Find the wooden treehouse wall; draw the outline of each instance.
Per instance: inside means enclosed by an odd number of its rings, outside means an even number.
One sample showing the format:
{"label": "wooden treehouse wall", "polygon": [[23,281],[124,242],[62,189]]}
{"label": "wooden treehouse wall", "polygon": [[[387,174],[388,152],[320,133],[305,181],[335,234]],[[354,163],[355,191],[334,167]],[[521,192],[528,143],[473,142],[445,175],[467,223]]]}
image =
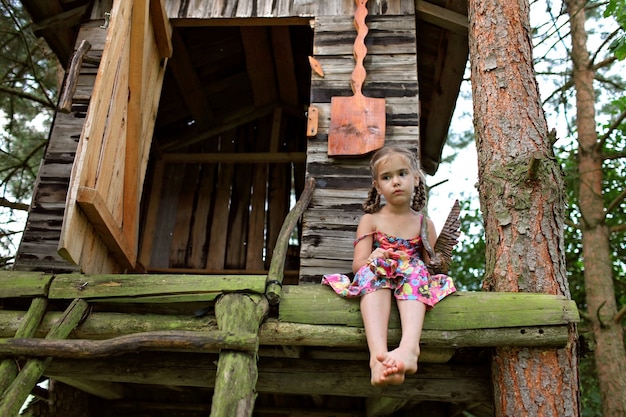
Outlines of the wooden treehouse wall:
{"label": "wooden treehouse wall", "polygon": [[[146,172],[137,250],[138,270],[189,272],[225,271],[262,271],[268,268],[275,239],[291,203],[303,187],[305,174],[318,180],[311,204],[303,219],[298,263],[298,246],[286,271],[300,267],[300,281],[318,282],[322,273],[349,271],[352,242],[362,203],[370,184],[367,156],[356,158],[328,158],[326,153],[331,96],[351,96],[350,77],[354,67],[353,46],[356,34],[353,24],[354,2],[256,2],[256,7],[245,7],[243,2],[232,8],[217,2],[207,2],[190,7],[186,2],[166,1],[163,6],[174,27],[174,49],[183,31],[175,28],[193,27],[204,19],[234,18],[255,19],[255,26],[266,20],[257,18],[310,17],[315,34],[312,54],[323,65],[324,78],[311,71],[310,104],[319,110],[318,134],[305,142],[304,112],[308,103],[300,101],[302,117],[294,119],[277,107],[250,123],[225,129],[212,140],[177,147],[154,148]],[[72,271],[79,269],[56,254],[59,240],[67,240],[78,252],[83,272],[129,272],[121,255],[99,237],[90,241],[72,234],[62,237],[61,228],[71,169],[92,95],[98,67],[90,62],[83,62],[70,114],[57,112],[24,235],[16,262],[16,270]],[[418,151],[419,129],[416,36],[416,24],[413,1],[369,3],[367,51],[364,63],[367,73],[363,91],[366,96],[386,98],[387,142],[402,145]],[[104,14],[114,6],[111,1],[96,1],[92,9],[92,20],[82,25],[76,43],[76,49],[83,39],[91,42],[89,56],[97,59],[102,55],[107,31],[101,28]],[[291,138],[302,137],[277,150],[277,132]],[[124,208],[114,198],[111,202],[114,217],[123,215]],[[104,257],[85,256],[98,247],[108,246]],[[255,153],[267,155],[253,163],[241,163]],[[268,156],[279,150],[292,156]],[[145,69],[159,68],[158,64],[145,63]],[[169,88],[165,74],[164,97]],[[162,99],[158,112],[168,104]],[[93,223],[84,222],[83,230]],[[115,187],[119,179],[109,183]]]}
{"label": "wooden treehouse wall", "polygon": [[[351,271],[352,246],[359,217],[363,214],[361,206],[371,186],[371,175],[369,171],[369,154],[362,157],[327,157],[328,131],[331,115],[330,97],[352,95],[349,85],[353,64],[354,29],[351,21],[346,20],[344,16],[321,16],[316,19],[314,46],[314,53],[324,70],[324,77],[313,75],[311,98],[312,105],[318,108],[320,123],[317,136],[309,139],[307,146],[307,172],[317,180],[317,186],[308,210],[304,213],[300,281],[319,282],[323,273]],[[401,16],[372,16],[368,21],[369,32],[366,39],[367,53],[364,64],[367,74],[363,89],[364,96],[386,98],[386,132],[385,143],[409,148],[419,153],[419,115],[416,42],[416,22],[413,13]]]}

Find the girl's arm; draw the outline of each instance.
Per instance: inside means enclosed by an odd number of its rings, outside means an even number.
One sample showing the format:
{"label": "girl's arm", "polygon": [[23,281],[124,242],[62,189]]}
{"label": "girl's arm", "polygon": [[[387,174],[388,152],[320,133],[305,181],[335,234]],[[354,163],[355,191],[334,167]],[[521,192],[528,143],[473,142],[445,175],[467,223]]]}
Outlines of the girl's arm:
{"label": "girl's arm", "polygon": [[[352,269],[355,274],[362,266],[368,263],[368,260],[372,252],[373,242],[373,236],[370,235],[360,240],[355,246],[354,249]],[[358,238],[367,234],[375,230],[375,225],[373,217],[371,214],[364,214],[362,217],[357,228],[356,237]]]}
{"label": "girl's arm", "polygon": [[[428,242],[433,249],[437,240],[437,234],[436,229],[434,223],[430,218],[426,218],[426,221],[428,229],[427,230]],[[423,260],[427,265],[430,260],[430,257],[428,253],[425,248],[422,251]]]}

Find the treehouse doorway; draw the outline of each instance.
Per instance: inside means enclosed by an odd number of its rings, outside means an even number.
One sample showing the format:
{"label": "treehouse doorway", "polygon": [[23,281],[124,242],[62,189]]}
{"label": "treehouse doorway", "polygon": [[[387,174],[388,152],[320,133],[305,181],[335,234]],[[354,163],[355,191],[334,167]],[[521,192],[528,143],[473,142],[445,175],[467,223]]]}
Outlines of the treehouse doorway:
{"label": "treehouse doorway", "polygon": [[[151,152],[142,199],[138,265],[146,272],[179,273],[266,273],[282,223],[304,187],[306,154],[306,110],[309,104],[311,73],[308,58],[312,53],[313,32],[306,19],[290,20],[289,25],[278,19],[263,19],[264,25],[239,26],[243,21],[220,21],[219,26],[189,26],[173,20],[173,57],[168,61],[156,120]],[[285,267],[285,283],[296,283],[299,265],[300,227],[291,240]]]}

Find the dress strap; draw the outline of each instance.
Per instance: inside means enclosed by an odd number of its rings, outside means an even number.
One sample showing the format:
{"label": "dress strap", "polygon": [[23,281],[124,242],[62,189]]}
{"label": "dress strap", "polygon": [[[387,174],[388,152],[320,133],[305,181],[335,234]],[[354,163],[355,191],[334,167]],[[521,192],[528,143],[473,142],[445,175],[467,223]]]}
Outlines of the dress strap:
{"label": "dress strap", "polygon": [[365,238],[369,237],[371,235],[378,233],[377,231],[373,231],[363,235],[356,238],[353,243],[353,247],[355,247],[359,242]]}

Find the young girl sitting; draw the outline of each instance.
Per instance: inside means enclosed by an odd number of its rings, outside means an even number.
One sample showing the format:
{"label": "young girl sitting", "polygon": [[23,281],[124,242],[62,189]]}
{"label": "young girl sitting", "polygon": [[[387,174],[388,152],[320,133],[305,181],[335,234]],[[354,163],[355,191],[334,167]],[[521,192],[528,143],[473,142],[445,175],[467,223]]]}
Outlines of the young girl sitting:
{"label": "young girl sitting", "polygon": [[[330,286],[342,297],[361,297],[360,309],[365,328],[370,357],[371,383],[375,386],[404,383],[405,374],[415,374],[420,350],[419,345],[425,312],[446,296],[456,291],[452,279],[445,275],[430,275],[426,266],[428,258],[421,239],[422,211],[426,200],[424,178],[414,155],[406,149],[385,146],[372,156],[370,165],[373,181],[368,198],[363,205],[365,213],[360,220],[356,235],[352,268],[355,275],[353,280],[342,274],[325,275],[322,282]],[[391,292],[395,296],[401,320],[402,337],[399,346],[388,352],[387,336],[391,305]],[[429,244],[433,247],[437,239],[435,227],[431,219],[427,219]],[[386,203],[380,206],[381,194]]]}

